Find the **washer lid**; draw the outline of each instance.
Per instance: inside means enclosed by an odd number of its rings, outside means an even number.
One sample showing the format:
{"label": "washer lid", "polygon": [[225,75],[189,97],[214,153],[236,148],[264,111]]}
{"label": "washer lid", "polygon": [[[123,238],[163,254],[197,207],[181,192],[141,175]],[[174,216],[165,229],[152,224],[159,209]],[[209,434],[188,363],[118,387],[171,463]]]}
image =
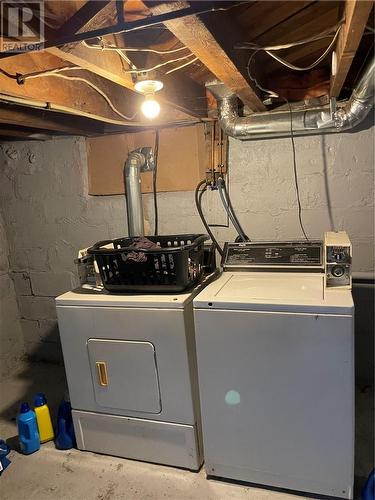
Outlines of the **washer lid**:
{"label": "washer lid", "polygon": [[324,283],[324,275],[309,273],[247,272],[224,272],[220,278],[206,288],[195,298],[194,303],[195,308],[222,309],[262,310],[304,312],[315,312],[324,308],[324,312],[345,314],[351,311],[353,304],[350,290],[326,289]]}
{"label": "washer lid", "polygon": [[215,272],[207,276],[194,288],[181,293],[157,293],[153,294],[129,293],[118,294],[110,293],[104,289],[98,289],[89,285],[85,285],[74,290],[66,293],[56,298],[56,306],[84,306],[107,307],[153,308],[172,309],[184,309],[187,304],[209,283],[213,280],[217,273]]}

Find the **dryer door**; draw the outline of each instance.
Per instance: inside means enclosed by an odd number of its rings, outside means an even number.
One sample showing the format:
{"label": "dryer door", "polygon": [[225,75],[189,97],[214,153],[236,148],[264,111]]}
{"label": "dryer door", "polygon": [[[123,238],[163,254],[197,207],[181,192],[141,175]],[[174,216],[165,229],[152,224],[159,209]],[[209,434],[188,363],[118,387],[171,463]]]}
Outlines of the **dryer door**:
{"label": "dryer door", "polygon": [[118,409],[152,413],[158,413],[162,410],[154,345],[151,342],[102,339],[88,339],[87,345],[90,363],[95,400],[98,405],[106,409]]}

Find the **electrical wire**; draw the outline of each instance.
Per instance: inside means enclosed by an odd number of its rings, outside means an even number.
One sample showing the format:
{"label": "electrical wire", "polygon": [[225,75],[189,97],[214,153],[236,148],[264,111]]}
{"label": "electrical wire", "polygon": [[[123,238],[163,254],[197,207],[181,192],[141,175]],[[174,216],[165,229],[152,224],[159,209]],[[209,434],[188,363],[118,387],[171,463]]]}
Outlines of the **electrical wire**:
{"label": "electrical wire", "polygon": [[9,78],[17,80],[18,84],[23,84],[26,79],[30,79],[37,78],[41,76],[48,76],[65,71],[70,70],[84,70],[85,68],[77,66],[64,66],[62,67],[56,68],[48,70],[41,71],[23,74],[20,73],[12,74],[0,68],[0,72]]}
{"label": "electrical wire", "polygon": [[[188,61],[188,62],[170,70],[165,73],[166,75],[170,74],[187,66],[197,61],[198,59],[198,57],[193,57],[195,58],[190,61]],[[189,54],[192,55],[194,54]]]}
{"label": "electrical wire", "polygon": [[[74,81],[78,81],[86,84],[102,96],[109,106],[114,112],[125,120],[130,121],[134,119],[138,112],[131,116],[125,115],[118,110],[114,105],[111,100],[106,93],[101,90],[101,89],[91,82],[81,77],[64,75],[56,72],[49,72],[49,73],[30,75],[22,75],[23,80],[26,80],[30,78],[45,77],[45,76],[50,77],[55,77],[62,78],[68,80]],[[75,69],[74,67],[70,69]]]}
{"label": "electrical wire", "polygon": [[153,191],[154,213],[154,235],[157,236],[158,234],[158,215],[157,192],[157,171],[158,167],[159,145],[159,129],[155,129],[155,136],[154,155],[154,159],[153,182]]}
{"label": "electrical wire", "polygon": [[[300,198],[299,186],[297,169],[296,156],[293,125],[293,113],[292,108],[288,100],[284,97],[282,97],[287,104],[289,108],[290,116],[290,129],[292,150],[293,160],[293,164],[294,178],[297,197],[298,209],[298,214],[299,224],[302,232],[306,240],[309,240],[303,224],[302,217],[302,208]],[[272,97],[281,97],[272,90],[263,88],[255,78],[251,74],[250,70],[250,66],[251,62],[257,51],[250,56],[247,66],[247,70],[249,77],[260,90],[268,93]]]}
{"label": "electrical wire", "polygon": [[[150,68],[146,68],[140,69],[136,68],[134,64],[126,57],[126,55],[121,53],[121,51],[117,50],[118,54],[133,68],[129,70],[124,70],[124,74],[134,73],[138,74],[140,73],[153,71],[159,68],[172,63],[181,61],[193,56],[194,59],[178,67],[174,68],[166,73],[167,74],[171,73],[180,69],[196,61],[198,58],[193,55],[192,53],[182,57],[169,60],[158,64]],[[3,70],[0,71],[10,78],[16,79],[23,82],[28,79],[38,78],[44,76],[51,76],[59,74],[61,72],[69,70],[85,70],[85,68],[77,66],[64,66],[66,67],[57,68],[49,70],[32,73],[25,74],[21,75],[13,75]]]}
{"label": "electrical wire", "polygon": [[15,74],[12,74],[8,72],[7,71],[0,68],[0,73],[7,77],[11,79],[14,79],[18,81],[19,79],[19,75]]}
{"label": "electrical wire", "polygon": [[[220,256],[223,256],[223,251],[215,237],[212,231],[205,218],[202,208],[201,204],[203,195],[207,189],[207,183],[205,179],[200,181],[197,186],[195,192],[195,202],[198,213],[205,228]],[[200,191],[200,188],[203,186],[205,187]]]}
{"label": "electrical wire", "polygon": [[288,100],[285,99],[288,105],[290,114],[290,126],[291,140],[292,148],[293,162],[293,166],[295,185],[297,198],[298,208],[298,214],[299,224],[302,232],[304,236],[307,241],[309,240],[304,227],[302,219],[302,209],[300,197],[298,177],[297,171],[296,154],[294,137],[293,124],[293,115],[292,108]]}
{"label": "electrical wire", "polygon": [[181,61],[186,59],[192,56],[194,54],[189,54],[184,56],[166,61],[158,64],[150,68],[138,69],[125,70],[124,73],[137,73],[137,74],[145,72],[150,72],[170,64],[172,63]]}
{"label": "electrical wire", "polygon": [[160,50],[147,48],[125,47],[118,47],[111,45],[90,44],[86,41],[82,41],[84,45],[89,48],[101,50],[115,50],[115,51],[119,50],[125,52],[145,52],[158,54],[162,55],[176,53],[185,50],[189,50],[186,46],[168,50]]}
{"label": "electrical wire", "polygon": [[31,73],[21,74],[19,77],[19,79],[22,83],[28,79],[32,79],[41,77],[42,76],[49,76],[54,75],[58,73],[70,70],[84,70],[85,68],[77,66],[65,66],[63,67],[41,71]]}
{"label": "electrical wire", "polygon": [[[161,55],[177,53],[186,50],[190,50],[185,46],[174,49],[168,50],[161,50],[145,48],[135,48],[131,47],[127,48],[118,47],[111,45],[96,45],[90,44],[83,40],[84,45],[89,48],[92,48],[100,50],[112,50],[117,52],[127,63],[135,73],[138,73],[150,71],[162,66],[157,65],[156,67],[148,69],[137,69],[137,68],[126,55],[126,52],[142,52],[159,54]],[[191,64],[198,59],[193,53],[189,54],[180,59],[184,59],[191,56],[195,58],[194,59],[165,73],[170,74]],[[176,61],[167,61],[161,64],[165,65]]]}
{"label": "electrical wire", "polygon": [[249,79],[253,82],[258,89],[265,93],[269,95],[269,97],[273,97],[278,98],[279,96],[278,94],[270,89],[268,89],[262,86],[255,77],[251,74],[250,67],[253,60],[255,56],[261,49],[256,49],[250,56],[247,63],[246,68]]}
{"label": "electrical wire", "polygon": [[340,31],[341,25],[336,32],[334,37],[329,45],[325,51],[321,55],[321,56],[308,66],[302,67],[296,66],[282,58],[278,56],[269,50],[265,50],[266,53],[280,63],[290,69],[297,71],[307,71],[312,69],[318,65],[332,50],[337,38]]}
{"label": "electrical wire", "polygon": [[135,64],[128,58],[124,52],[119,49],[116,50],[116,51],[122,60],[123,59],[128,65],[128,66],[134,70],[138,69],[137,68]]}
{"label": "electrical wire", "polygon": [[[162,62],[150,68],[146,68],[140,69],[134,68],[129,70],[125,70],[124,73],[137,73],[135,74],[146,72],[150,72],[172,63],[181,61],[186,59],[192,56],[194,56],[194,54],[190,53],[190,54],[177,58]],[[120,49],[116,47],[111,47],[110,50],[114,50],[118,52],[122,52],[131,51],[128,49]],[[129,59],[125,57],[125,61],[129,61]],[[143,49],[139,51],[142,51],[147,49]],[[131,61],[129,65],[132,65]]]}
{"label": "electrical wire", "polygon": [[[247,69],[249,75],[249,67],[254,55],[260,51],[264,52],[281,64],[295,71],[308,71],[319,65],[332,50],[342,27],[342,21],[336,29],[332,40],[321,56],[309,65],[304,67],[300,67],[293,64],[273,53],[273,51],[281,50],[316,41],[328,37],[327,32],[322,33],[313,37],[307,39],[292,43],[268,47],[263,47],[250,43],[244,45],[236,48],[242,48],[254,50],[254,52],[248,60]],[[260,89],[269,93],[271,92],[266,89]],[[330,31],[334,30],[332,27]]]}
{"label": "electrical wire", "polygon": [[337,33],[341,28],[345,20],[342,20],[334,26],[315,35],[295,42],[286,43],[277,45],[267,46],[261,46],[255,43],[251,42],[245,42],[236,44],[235,47],[237,49],[255,49],[274,51],[286,49],[306,44],[326,38],[331,38],[332,36],[336,36]]}

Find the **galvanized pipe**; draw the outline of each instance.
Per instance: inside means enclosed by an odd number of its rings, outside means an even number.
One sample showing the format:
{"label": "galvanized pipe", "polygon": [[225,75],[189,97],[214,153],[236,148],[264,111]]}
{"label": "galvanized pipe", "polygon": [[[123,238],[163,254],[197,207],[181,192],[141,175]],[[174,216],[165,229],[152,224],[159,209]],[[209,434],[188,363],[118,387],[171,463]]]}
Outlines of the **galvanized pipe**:
{"label": "galvanized pipe", "polygon": [[[297,109],[292,110],[293,135],[306,135],[338,132],[350,129],[362,122],[373,106],[374,96],[374,80],[375,58],[369,64],[363,74],[349,101],[343,103],[339,103],[337,111],[331,112],[328,106]],[[221,127],[226,134],[237,139],[244,140],[289,136],[291,132],[291,116],[289,110],[260,113],[256,113],[243,117],[238,116],[237,97],[220,82],[216,82],[206,85],[217,100],[218,108],[218,118]]]}
{"label": "galvanized pipe", "polygon": [[126,191],[127,218],[128,224],[128,232],[129,236],[144,236],[144,225],[143,210],[140,173],[142,165],[144,165],[145,161],[144,155],[136,151],[132,151],[129,155],[126,161],[124,169],[124,176]]}

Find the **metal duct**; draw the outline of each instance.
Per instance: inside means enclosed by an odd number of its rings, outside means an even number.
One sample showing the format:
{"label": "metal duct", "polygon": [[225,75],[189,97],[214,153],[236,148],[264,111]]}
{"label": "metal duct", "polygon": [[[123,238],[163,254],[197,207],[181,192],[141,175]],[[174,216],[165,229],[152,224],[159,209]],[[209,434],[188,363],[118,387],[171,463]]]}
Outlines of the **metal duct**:
{"label": "metal duct", "polygon": [[[375,59],[373,59],[367,67],[348,101],[337,104],[337,110],[333,111],[327,106],[311,108],[296,109],[292,110],[294,135],[304,135],[339,132],[353,128],[363,121],[373,106],[374,98],[374,81]],[[216,82],[206,85],[217,100],[219,122],[224,132],[230,136],[242,140],[289,136],[291,128],[290,111],[288,110],[260,113],[256,113],[243,117],[238,116],[237,97],[220,82]]]}
{"label": "metal duct", "polygon": [[150,171],[154,169],[154,161],[152,148],[148,147],[144,147],[135,150],[130,153],[124,165],[124,178],[126,193],[127,214],[128,226],[128,232],[129,236],[144,236],[144,222],[140,173],[146,171]]}

